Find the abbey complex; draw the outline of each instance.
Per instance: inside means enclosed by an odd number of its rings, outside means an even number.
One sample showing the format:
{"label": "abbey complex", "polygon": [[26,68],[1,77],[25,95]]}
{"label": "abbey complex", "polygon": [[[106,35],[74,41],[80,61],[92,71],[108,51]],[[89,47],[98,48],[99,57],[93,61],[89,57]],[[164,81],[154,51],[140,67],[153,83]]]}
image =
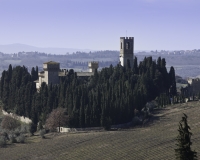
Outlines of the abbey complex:
{"label": "abbey complex", "polygon": [[[68,74],[68,70],[64,69],[60,69],[60,63],[52,61],[47,62],[43,63],[43,71],[39,72],[38,75],[39,79],[35,81],[36,85],[36,87],[38,90],[41,86],[42,82],[44,82],[48,85],[49,84],[59,84],[59,78],[67,75]],[[120,63],[122,66],[126,66],[129,62],[129,64],[132,68],[133,64],[134,52],[134,37],[120,37],[120,53],[119,57]],[[98,69],[99,64],[97,63],[99,62],[91,61],[93,62],[89,62],[88,65],[89,71],[87,72],[76,72],[77,76],[80,77],[86,77],[94,75],[95,70]]]}
{"label": "abbey complex", "polygon": [[[38,90],[41,86],[42,82],[44,82],[48,85],[49,84],[59,84],[59,78],[67,75],[68,74],[68,70],[64,69],[61,70],[60,67],[60,63],[59,63],[52,61],[48,61],[50,62],[43,63],[43,71],[42,71],[38,73],[38,77],[39,79],[35,81],[36,83],[36,87]],[[80,77],[85,77],[94,75],[95,68],[96,69],[98,69],[98,62],[88,62],[89,72],[77,72],[77,76]]]}
{"label": "abbey complex", "polygon": [[[189,101],[200,100],[200,92],[197,86],[200,80],[190,80],[190,85],[179,76],[179,81],[176,79],[175,70],[172,65],[168,71],[165,58],[157,56],[157,60],[153,59],[151,55],[138,63],[137,56],[134,55],[134,37],[120,37],[119,52],[114,55],[116,58],[114,67],[111,62],[109,67],[101,67],[101,59],[105,59],[107,53],[103,58],[101,52],[97,52],[92,56],[99,56],[99,62],[93,61],[88,63],[88,70],[84,72],[75,72],[73,68],[69,70],[63,68],[71,68],[65,65],[68,59],[62,57],[56,60],[50,56],[44,60],[40,61],[43,66],[39,73],[37,68],[32,67],[31,73],[25,66],[19,66],[13,67],[9,65],[8,69],[3,71],[0,83],[0,101],[3,110],[3,114],[12,113],[18,116],[17,118],[26,122],[25,116],[32,123],[27,125],[29,129],[25,132],[21,123],[19,123],[20,131],[17,127],[16,133],[12,128],[3,135],[8,135],[12,133],[17,142],[21,139],[20,135],[25,137],[26,132],[30,132],[32,135],[36,132],[43,138],[46,131],[51,132],[57,131],[60,132],[69,132],[84,131],[83,135],[87,135],[86,131],[99,130],[116,130],[116,133],[123,137],[126,129],[129,133],[127,137],[134,134],[133,138],[126,138],[126,142],[132,143],[131,139],[137,139],[142,136],[134,137],[136,132],[131,129],[137,125],[141,127],[151,127],[150,123],[155,122],[156,115],[166,111],[167,116],[171,108],[174,118],[174,112],[190,111],[189,104],[182,104]],[[159,118],[159,125],[165,126],[165,122],[169,124],[164,113],[164,120],[162,124]],[[70,141],[64,141],[71,146],[73,137],[69,134]],[[100,131],[94,138],[102,141],[105,137],[99,138]],[[175,139],[174,132],[172,137],[167,138],[170,142]],[[153,129],[158,131],[160,136],[160,126]],[[53,140],[43,140],[40,142],[48,143]],[[197,110],[193,109],[190,113],[191,116]],[[177,121],[177,126],[179,121],[177,118],[170,122]],[[112,132],[106,132],[106,140],[107,136]],[[12,139],[8,140],[4,139],[10,144]],[[179,105],[182,110],[175,108]],[[6,129],[7,125],[0,124]],[[177,82],[181,82],[178,89]],[[162,143],[167,140],[161,138]],[[196,124],[196,117],[193,122]],[[123,133],[119,130],[124,129]],[[163,132],[167,131],[165,127]],[[114,141],[119,139],[115,137]],[[82,61],[81,57],[77,57]],[[3,118],[2,122],[5,122]]]}

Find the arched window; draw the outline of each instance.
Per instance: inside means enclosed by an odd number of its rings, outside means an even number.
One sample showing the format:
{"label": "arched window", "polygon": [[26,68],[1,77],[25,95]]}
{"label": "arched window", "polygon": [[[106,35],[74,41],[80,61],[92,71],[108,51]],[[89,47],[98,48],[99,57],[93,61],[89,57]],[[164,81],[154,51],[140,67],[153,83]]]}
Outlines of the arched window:
{"label": "arched window", "polygon": [[130,49],[130,43],[128,41],[126,44],[126,49]]}
{"label": "arched window", "polygon": [[122,41],[121,43],[121,50],[122,48]]}

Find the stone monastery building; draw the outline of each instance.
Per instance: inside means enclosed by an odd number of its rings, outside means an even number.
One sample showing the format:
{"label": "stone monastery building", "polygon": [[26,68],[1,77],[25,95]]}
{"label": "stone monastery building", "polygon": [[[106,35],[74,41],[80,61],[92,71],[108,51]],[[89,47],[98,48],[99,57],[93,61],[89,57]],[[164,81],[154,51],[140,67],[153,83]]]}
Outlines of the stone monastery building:
{"label": "stone monastery building", "polygon": [[[38,75],[39,79],[35,81],[36,83],[36,87],[38,90],[41,86],[42,82],[44,82],[48,85],[49,84],[59,84],[59,81],[60,77],[66,76],[68,73],[66,69],[62,70],[60,68],[60,63],[54,62],[55,61],[51,61],[43,63],[43,71],[39,72]],[[120,53],[119,57],[120,63],[122,66],[126,66],[129,60],[129,62],[131,67],[133,66],[134,48],[134,37],[120,37]],[[95,69],[98,69],[99,65],[99,63],[97,62],[88,62],[89,72],[76,72],[78,77],[86,77],[94,75]]]}
{"label": "stone monastery building", "polygon": [[[42,82],[44,82],[48,85],[49,84],[59,84],[59,77],[62,77],[67,75],[68,73],[66,69],[62,70],[60,68],[60,63],[54,62],[55,61],[51,61],[43,63],[43,71],[39,72],[38,75],[39,79],[35,81],[36,83],[36,87],[38,90],[41,86]],[[94,75],[95,69],[98,69],[98,62],[88,62],[89,72],[76,72],[78,77],[86,77]]]}

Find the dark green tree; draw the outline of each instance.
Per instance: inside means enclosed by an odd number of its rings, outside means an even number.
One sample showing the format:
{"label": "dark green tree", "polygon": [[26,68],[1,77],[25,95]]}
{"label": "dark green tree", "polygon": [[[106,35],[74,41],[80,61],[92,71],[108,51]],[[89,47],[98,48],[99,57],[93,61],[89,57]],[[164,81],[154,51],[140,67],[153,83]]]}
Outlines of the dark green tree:
{"label": "dark green tree", "polygon": [[191,144],[192,146],[191,137],[192,133],[188,130],[191,130],[187,122],[187,116],[185,113],[184,116],[183,116],[181,121],[179,123],[179,127],[178,132],[179,130],[179,136],[178,134],[176,141],[177,139],[177,144],[176,144],[178,148],[176,149],[175,150],[176,159],[179,160],[197,160],[197,152],[191,150]]}
{"label": "dark green tree", "polygon": [[127,64],[126,68],[129,69],[131,68],[130,61],[131,60],[127,59]]}
{"label": "dark green tree", "polygon": [[137,56],[136,58],[135,56],[133,66],[133,70],[134,74],[139,74],[138,64],[137,60]]}
{"label": "dark green tree", "polygon": [[173,66],[171,66],[169,73],[169,80],[170,84],[169,82],[170,86],[170,94],[171,96],[175,96],[177,93],[176,86],[175,71]]}
{"label": "dark green tree", "polygon": [[117,124],[130,122],[134,115],[133,114],[134,109],[141,110],[147,102],[157,98],[162,106],[168,104],[169,98],[168,92],[170,88],[170,84],[175,81],[174,78],[175,73],[171,71],[169,75],[167,72],[165,59],[158,58],[157,64],[151,57],[145,57],[138,67],[136,56],[132,68],[129,66],[124,67],[120,65],[107,67],[99,71],[95,70],[94,76],[86,77],[78,77],[74,71],[75,70],[70,69],[66,76],[60,78],[60,84],[56,85],[48,84],[48,87],[44,82],[41,86],[39,91],[37,93],[34,80],[38,79],[38,67],[32,69],[30,74],[25,66],[22,67],[18,66],[13,68],[9,66],[8,70],[3,71],[0,82],[0,99],[3,103],[3,107],[6,111],[14,112],[21,115],[30,117],[33,123],[32,128],[34,132],[37,122],[41,122],[44,124],[48,114],[58,107],[66,109],[69,116],[69,127],[80,127],[105,126],[106,123]]}

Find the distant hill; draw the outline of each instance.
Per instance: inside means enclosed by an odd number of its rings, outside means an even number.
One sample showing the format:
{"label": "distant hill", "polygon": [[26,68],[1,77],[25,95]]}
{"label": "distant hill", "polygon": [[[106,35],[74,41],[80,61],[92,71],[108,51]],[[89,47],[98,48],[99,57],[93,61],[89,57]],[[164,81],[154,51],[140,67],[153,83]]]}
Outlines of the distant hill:
{"label": "distant hill", "polygon": [[56,54],[61,54],[72,53],[77,51],[88,52],[93,51],[95,50],[85,49],[69,48],[56,48],[54,47],[42,48],[28,45],[16,43],[16,44],[0,45],[0,52],[7,53],[16,53],[24,51],[25,52],[31,52],[31,51],[35,52],[35,51],[47,53]]}

